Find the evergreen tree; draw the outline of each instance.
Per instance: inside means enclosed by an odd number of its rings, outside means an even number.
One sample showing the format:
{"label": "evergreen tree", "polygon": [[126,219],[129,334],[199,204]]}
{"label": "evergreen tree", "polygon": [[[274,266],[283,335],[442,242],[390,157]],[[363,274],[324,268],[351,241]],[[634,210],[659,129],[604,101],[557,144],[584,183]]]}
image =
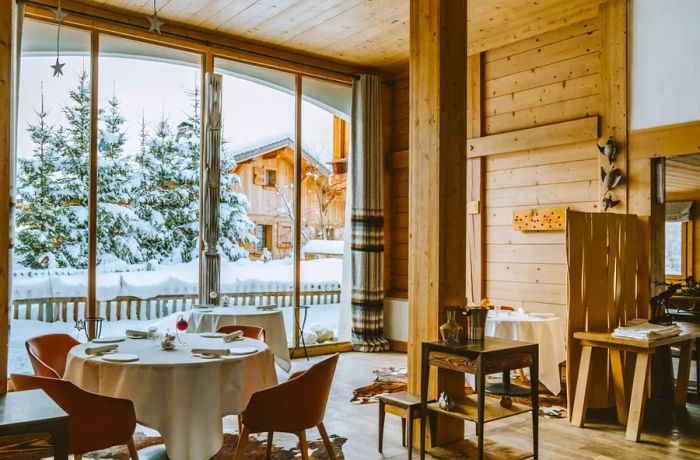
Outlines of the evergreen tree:
{"label": "evergreen tree", "polygon": [[17,240],[15,252],[20,264],[33,269],[47,268],[46,258],[53,259],[52,263],[62,268],[70,265],[66,252],[64,235],[68,232],[67,208],[59,187],[59,162],[54,140],[54,128],[48,124],[48,113],[44,106],[43,89],[41,99],[41,108],[35,112],[37,121],[27,127],[31,140],[35,146],[30,156],[19,158],[18,165],[17,192],[22,202],[16,214]]}

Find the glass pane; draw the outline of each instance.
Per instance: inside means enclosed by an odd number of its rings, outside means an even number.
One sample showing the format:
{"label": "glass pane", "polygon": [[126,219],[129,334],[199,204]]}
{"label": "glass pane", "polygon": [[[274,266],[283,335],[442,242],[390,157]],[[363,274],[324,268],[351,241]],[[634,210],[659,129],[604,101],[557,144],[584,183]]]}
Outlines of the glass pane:
{"label": "glass pane", "polygon": [[303,170],[302,175],[302,257],[301,276],[302,304],[309,307],[306,323],[307,344],[319,344],[340,340],[349,340],[349,321],[341,314],[340,301],[346,248],[345,237],[350,235],[346,231],[347,171],[350,148],[350,114],[352,94],[350,87],[330,83],[305,77],[302,84],[303,93],[302,114]]}
{"label": "glass pane", "polygon": [[98,160],[97,263],[97,297],[101,316],[106,319],[103,335],[114,329],[118,336],[128,327],[140,327],[192,306],[197,298],[199,274],[199,196],[201,117],[201,56],[158,46],[107,36],[101,36],[100,49]]}
{"label": "glass pane", "polygon": [[221,290],[224,302],[243,308],[272,304],[283,307],[288,344],[293,345],[294,317],[292,306],[294,270],[293,258],[294,230],[294,171],[295,115],[294,77],[290,74],[221,59],[216,59],[215,71],[223,75],[223,112],[222,185],[220,250],[222,258]]}
{"label": "glass pane", "polygon": [[682,231],[682,222],[666,222],[665,231],[665,271],[666,275],[682,275],[682,260],[683,254]]}
{"label": "glass pane", "polygon": [[23,28],[16,177],[16,200],[10,341],[9,346],[9,372],[30,373],[31,367],[23,343],[32,336],[62,332],[77,336],[75,321],[85,316],[87,292],[88,236],[87,206],[88,198],[88,166],[90,137],[90,33],[62,26],[60,37],[62,76],[53,77],[56,60],[56,40],[58,29],[55,25],[26,20]]}

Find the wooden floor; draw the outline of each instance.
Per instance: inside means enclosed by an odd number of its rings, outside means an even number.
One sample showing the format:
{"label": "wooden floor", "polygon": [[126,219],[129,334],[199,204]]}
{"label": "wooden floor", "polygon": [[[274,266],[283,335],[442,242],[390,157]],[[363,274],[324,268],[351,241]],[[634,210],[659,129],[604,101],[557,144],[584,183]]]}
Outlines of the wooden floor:
{"label": "wooden floor", "polygon": [[[671,408],[649,403],[657,416],[648,418],[640,444],[624,441],[625,428],[604,420],[593,421],[588,428],[581,429],[571,426],[566,419],[554,419],[540,418],[540,459],[616,459],[645,460],[670,458],[677,459],[700,459],[700,405],[690,403],[686,410],[674,412]],[[369,384],[373,379],[372,370],[386,366],[405,366],[407,356],[396,353],[367,354],[357,353],[346,353],[341,355],[326,415],[326,426],[330,434],[336,434],[348,439],[343,449],[346,459],[353,460],[388,459],[406,459],[406,450],[401,447],[400,419],[387,414],[383,456],[377,452],[377,404],[354,405],[349,402],[355,388]],[[486,438],[499,443],[531,452],[531,429],[530,416],[526,414],[486,425]],[[308,366],[305,360],[294,360],[294,370],[302,369]],[[474,435],[474,425],[467,424],[467,434]],[[318,438],[318,433],[309,431],[308,436],[312,439]],[[235,429],[233,420],[226,422],[227,428]],[[291,437],[280,442],[296,442]],[[312,362],[323,358],[312,358]]]}

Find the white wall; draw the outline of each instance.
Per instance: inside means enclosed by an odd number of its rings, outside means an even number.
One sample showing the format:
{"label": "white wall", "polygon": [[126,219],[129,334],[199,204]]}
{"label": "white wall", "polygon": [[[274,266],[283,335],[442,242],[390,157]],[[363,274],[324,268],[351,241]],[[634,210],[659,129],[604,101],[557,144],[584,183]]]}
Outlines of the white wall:
{"label": "white wall", "polygon": [[403,299],[390,298],[386,298],[384,310],[384,334],[386,338],[397,341],[408,342],[408,314],[409,310],[407,300]]}
{"label": "white wall", "polygon": [[700,120],[700,0],[629,0],[629,58],[630,86],[629,90],[630,108],[630,129],[638,129],[697,120]]}

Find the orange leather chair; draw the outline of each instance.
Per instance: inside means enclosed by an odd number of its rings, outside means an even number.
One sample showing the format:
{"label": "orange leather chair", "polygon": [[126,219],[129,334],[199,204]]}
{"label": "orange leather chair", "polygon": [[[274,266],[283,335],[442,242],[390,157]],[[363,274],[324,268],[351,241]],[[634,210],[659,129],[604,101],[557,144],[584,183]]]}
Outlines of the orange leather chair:
{"label": "orange leather chair", "polygon": [[68,381],[58,379],[27,375],[12,374],[11,379],[13,386],[18,391],[41,389],[49,395],[69,416],[68,453],[74,455],[74,460],[80,460],[83,454],[111,447],[118,444],[127,444],[131,460],[139,460],[132,436],[136,425],[136,421],[133,403],[128,400],[104,396],[86,391]]}
{"label": "orange leather chair", "polygon": [[34,370],[35,375],[46,377],[59,378],[63,377],[69,350],[80,343],[68,334],[48,334],[48,335],[38,336],[30,339],[25,342],[25,346]]}
{"label": "orange leather chair", "polygon": [[330,390],[339,355],[337,353],[331,357],[316,364],[307,370],[295,373],[285,383],[254,393],[242,415],[243,426],[233,460],[241,460],[250,433],[267,432],[267,458],[270,458],[274,432],[296,433],[299,437],[302,459],[309,459],[305,431],[317,426],[331,460],[336,458],[330,440],[323,424],[323,420]]}
{"label": "orange leather chair", "polygon": [[216,332],[228,334],[238,331],[242,331],[244,337],[262,341],[265,342],[265,330],[261,327],[256,326],[240,325],[231,325],[227,326],[223,326],[218,328]]}

